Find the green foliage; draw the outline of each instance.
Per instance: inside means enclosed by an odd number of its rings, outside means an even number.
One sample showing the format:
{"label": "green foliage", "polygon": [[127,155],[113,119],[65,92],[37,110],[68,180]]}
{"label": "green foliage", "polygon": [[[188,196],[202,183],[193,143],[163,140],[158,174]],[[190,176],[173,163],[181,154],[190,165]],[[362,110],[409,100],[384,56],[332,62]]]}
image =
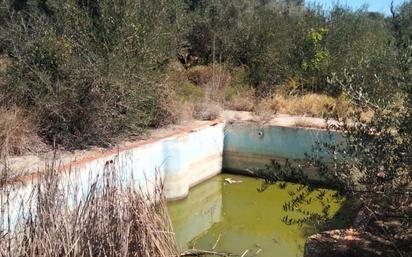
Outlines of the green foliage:
{"label": "green foliage", "polygon": [[394,44],[397,50],[396,54],[398,62],[398,64],[401,68],[401,75],[403,78],[403,80],[409,80],[405,82],[411,82],[410,79],[412,76],[412,1],[404,3],[396,9],[392,5],[392,10],[391,29],[394,36],[395,40]]}
{"label": "green foliage", "polygon": [[339,85],[332,81],[334,77],[345,80],[357,91],[362,88],[367,93],[371,100],[377,100],[385,96],[388,101],[400,91],[399,87],[390,88],[386,85],[391,84],[393,76],[397,76],[398,68],[396,61],[395,50],[391,45],[394,39],[389,28],[388,23],[382,15],[374,15],[362,10],[355,12],[349,12],[346,10],[338,7],[332,10],[330,24],[331,29],[329,34],[328,45],[330,56],[330,66],[328,70],[327,78],[332,80],[326,81],[330,91],[334,93],[340,93],[343,88]]}
{"label": "green foliage", "polygon": [[[316,143],[312,152],[307,153],[307,159],[298,165],[287,160],[283,163],[275,162],[265,170],[256,173],[266,179],[262,189],[274,184],[282,186],[282,181],[293,181],[303,184],[297,191],[290,192],[291,199],[284,204],[285,211],[302,213],[305,218],[293,219],[287,216],[282,220],[287,224],[314,224],[320,226],[325,225],[330,218],[329,208],[330,204],[321,194],[313,195],[315,185],[305,174],[308,169],[316,170],[320,176],[322,186],[328,186],[337,190],[337,196],[355,199],[370,215],[364,222],[356,224],[358,229],[365,229],[378,236],[393,243],[394,249],[385,249],[398,252],[400,256],[409,256],[411,250],[408,237],[408,232],[411,226],[410,213],[412,186],[412,159],[411,155],[412,147],[411,105],[412,93],[408,92],[404,97],[408,102],[405,107],[389,109],[375,108],[375,114],[371,120],[366,122],[361,118],[361,114],[357,113],[341,124],[330,126],[332,133],[340,132],[343,138],[340,142]],[[322,205],[322,214],[306,212],[305,205],[316,201]],[[396,221],[395,225],[389,230],[382,228],[377,224]],[[326,154],[327,158],[318,157]]]}
{"label": "green foliage", "polygon": [[[412,251],[408,237],[411,225],[410,217],[412,202],[411,198],[412,188],[412,91],[412,77],[410,71],[411,67],[405,67],[405,61],[398,61],[393,64],[398,72],[390,73],[391,77],[386,86],[391,90],[397,90],[402,100],[402,104],[393,103],[386,95],[372,95],[368,81],[359,81],[353,84],[358,75],[353,73],[353,80],[335,80],[347,91],[349,96],[363,107],[373,110],[374,114],[370,120],[364,120],[359,112],[355,113],[341,123],[330,126],[332,133],[340,132],[343,139],[338,142],[322,143],[317,143],[314,147],[312,152],[307,154],[307,159],[300,165],[293,165],[288,161],[284,164],[275,163],[270,167],[271,173],[265,173],[266,179],[266,186],[273,184],[279,180],[292,179],[306,185],[297,195],[292,195],[291,200],[285,206],[288,210],[301,212],[302,208],[306,201],[314,198],[310,196],[312,187],[303,171],[308,168],[317,170],[321,176],[323,182],[339,190],[340,194],[359,201],[364,209],[370,214],[367,224],[357,224],[365,229],[393,243],[394,249],[386,249],[395,251],[401,256],[409,256]],[[408,60],[412,57],[410,49],[411,42],[409,37],[404,35],[411,33],[394,29],[395,51],[400,60]],[[325,222],[327,217],[327,203],[323,202],[325,212],[323,216],[314,216],[310,213],[304,213],[306,218],[299,220],[283,220],[287,223]],[[395,12],[390,22],[395,25],[408,16],[401,16],[404,9],[409,5],[405,5]],[[389,230],[378,224],[388,222],[398,222]],[[327,159],[319,157],[319,151],[328,155]]]}
{"label": "green foliage", "polygon": [[[254,87],[254,94],[261,96],[292,86],[288,94],[315,93],[325,93],[337,97],[342,94],[350,96],[354,102],[362,105],[367,97],[370,105],[387,106],[401,95],[406,81],[393,83],[394,78],[402,77],[407,80],[411,73],[411,59],[406,52],[411,52],[411,5],[410,1],[396,8],[392,19],[363,9],[353,10],[337,5],[328,13],[316,6],[304,7],[303,1],[213,0],[132,1],[128,0],[117,1],[99,0],[85,1],[1,0],[0,17],[0,50],[13,59],[8,69],[7,82],[0,93],[7,98],[4,104],[9,107],[16,104],[38,114],[42,124],[40,134],[50,142],[55,141],[64,145],[105,144],[114,136],[170,122],[166,106],[171,94],[161,82],[161,75],[176,54],[187,68],[197,63],[209,68],[211,63],[225,63],[225,67],[244,70],[241,81],[235,83]],[[189,68],[189,75],[204,74],[206,79],[209,75],[200,67]],[[187,91],[192,91],[188,85],[183,85],[183,98],[194,98]],[[237,85],[233,85],[227,92],[233,96]],[[191,77],[193,83],[203,84]]]}
{"label": "green foliage", "polygon": [[[318,7],[303,8],[295,1],[286,1],[281,3],[239,0],[225,1],[188,1],[188,15],[193,23],[187,34],[187,42],[191,54],[199,58],[200,63],[205,64],[213,62],[228,62],[236,66],[244,65],[248,74],[248,82],[261,91],[281,85],[292,79],[299,81],[301,91],[324,92],[337,96],[342,93],[342,86],[336,83],[333,78],[344,79],[347,74],[354,74],[351,80],[356,88],[359,84],[373,97],[378,98],[383,95],[390,99],[400,91],[398,87],[390,89],[386,86],[399,69],[390,22],[382,14],[371,13],[364,9],[354,11],[338,5],[328,14]],[[401,28],[408,28],[402,22]]]}
{"label": "green foliage", "polygon": [[5,49],[12,58],[12,63],[8,69],[6,85],[1,89],[6,98],[5,106],[19,105],[37,114],[41,125],[40,135],[48,141],[70,147],[78,147],[93,144],[105,145],[117,136],[131,132],[135,133],[149,126],[157,126],[170,121],[166,104],[168,95],[163,85],[157,81],[165,66],[172,57],[178,43],[177,34],[179,19],[176,15],[179,1],[95,1],[85,2],[71,0],[46,2],[47,13],[34,1],[28,1],[20,11],[13,10],[9,2],[4,0],[4,6],[9,6],[10,12],[1,26],[0,41],[5,45]]}
{"label": "green foliage", "polygon": [[325,48],[324,44],[324,40],[325,36],[328,32],[328,28],[321,28],[319,29],[311,29],[307,37],[305,44],[309,49],[306,52],[308,56],[303,60],[302,65],[304,71],[315,72],[320,70],[322,64],[328,57],[328,53]]}

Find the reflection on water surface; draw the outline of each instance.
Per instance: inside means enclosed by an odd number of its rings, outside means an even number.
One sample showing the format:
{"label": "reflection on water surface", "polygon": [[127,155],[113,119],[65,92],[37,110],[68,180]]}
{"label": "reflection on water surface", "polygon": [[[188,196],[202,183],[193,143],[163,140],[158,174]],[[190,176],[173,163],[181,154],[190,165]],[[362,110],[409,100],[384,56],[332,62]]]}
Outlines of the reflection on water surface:
{"label": "reflection on water surface", "polygon": [[[245,250],[249,249],[249,253],[245,256],[276,257],[302,257],[305,237],[316,232],[316,228],[309,226],[287,225],[282,222],[282,218],[289,213],[285,213],[282,206],[290,198],[288,191],[293,190],[298,185],[288,184],[287,189],[281,189],[277,186],[270,187],[264,192],[257,191],[263,181],[254,178],[225,174],[213,178],[208,181],[193,188],[187,198],[183,200],[169,203],[169,209],[178,243],[182,250],[193,247],[197,249],[210,250],[216,245],[215,250],[241,255]],[[327,198],[332,206],[331,214],[335,213],[342,204],[333,198],[333,191],[327,191]],[[320,203],[312,203],[307,209],[311,211],[321,211]],[[225,182],[226,178],[244,181],[239,184],[229,184]]]}

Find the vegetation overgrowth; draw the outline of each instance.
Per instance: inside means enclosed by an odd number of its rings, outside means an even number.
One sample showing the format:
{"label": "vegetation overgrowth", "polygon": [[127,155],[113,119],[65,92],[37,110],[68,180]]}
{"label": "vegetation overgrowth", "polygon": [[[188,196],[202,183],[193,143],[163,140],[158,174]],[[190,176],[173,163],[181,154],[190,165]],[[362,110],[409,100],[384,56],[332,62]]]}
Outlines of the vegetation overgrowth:
{"label": "vegetation overgrowth", "polygon": [[[399,68],[400,61],[410,65],[410,60],[399,58],[398,51],[400,47],[408,47],[397,41],[394,36],[407,37],[410,30],[410,1],[398,8],[396,17],[386,17],[382,14],[369,12],[365,9],[353,10],[338,4],[328,13],[319,6],[305,6],[303,1],[255,1],[251,0],[211,1],[189,1],[185,0],[161,1],[84,1],[2,0],[0,11],[0,99],[3,110],[18,110],[24,118],[32,123],[31,135],[38,135],[44,142],[70,149],[94,145],[108,146],[123,136],[141,134],[149,127],[156,127],[192,118],[209,119],[217,117],[221,108],[261,112],[281,112],[319,116],[334,115],[344,119],[353,109],[349,105],[358,105],[366,99],[372,103],[387,106],[402,98],[403,86],[391,81],[404,71]],[[266,104],[259,104],[263,98],[270,109],[262,110]],[[394,19],[399,19],[399,29],[393,25]],[[370,111],[364,106],[360,106],[365,111]],[[11,150],[11,154],[21,152]]]}
{"label": "vegetation overgrowth", "polygon": [[[300,114],[335,118],[343,123],[333,129],[344,132],[344,144],[317,146],[331,154],[334,166],[324,165],[323,161],[308,156],[308,165],[319,169],[326,178],[332,180],[342,193],[360,200],[373,218],[368,220],[374,224],[387,224],[393,218],[396,222],[396,227],[368,226],[362,229],[373,228],[372,232],[394,242],[394,252],[409,256],[408,238],[398,236],[411,234],[412,118],[412,1],[408,0],[398,6],[392,6],[392,14],[388,16],[363,9],[354,10],[338,4],[327,12],[319,6],[306,6],[302,0],[273,0],[180,0],[162,1],[126,0],[120,1],[96,0],[0,0],[0,155],[20,154],[43,142],[68,149],[81,148],[93,145],[109,146],[122,137],[140,135],[149,127],[157,127],[192,118],[211,119],[218,117],[223,108],[252,111],[264,116],[280,113]],[[298,210],[306,192],[312,191],[309,185],[292,200],[294,211]],[[307,219],[300,222],[323,218],[309,215]],[[406,251],[401,242],[406,243]]]}
{"label": "vegetation overgrowth", "polygon": [[[390,21],[397,70],[386,83],[386,88],[394,90],[393,99],[388,99],[383,96],[368,94],[368,89],[362,90],[364,83],[354,84],[353,80],[339,79],[335,80],[340,84],[344,85],[356,105],[364,106],[373,111],[373,115],[365,119],[360,111],[356,110],[341,123],[331,125],[329,129],[340,132],[343,139],[338,143],[319,143],[314,147],[313,152],[308,153],[306,162],[300,166],[295,165],[288,161],[284,164],[276,163],[268,169],[278,171],[265,174],[268,185],[292,175],[293,179],[305,184],[298,193],[292,194],[290,202],[284,204],[288,210],[302,212],[307,217],[297,220],[288,219],[286,222],[294,224],[298,223],[312,222],[321,223],[326,221],[329,205],[320,194],[316,199],[308,197],[313,189],[304,172],[305,168],[317,169],[325,183],[339,189],[340,194],[356,200],[359,205],[359,213],[353,224],[355,229],[368,232],[386,242],[390,242],[390,247],[384,246],[373,250],[383,252],[385,256],[409,256],[412,252],[411,244],[412,240],[412,161],[411,157],[412,149],[412,125],[411,121],[412,105],[412,29],[412,11],[412,2],[406,3],[398,9],[392,8],[392,17]],[[324,207],[324,216],[305,212],[303,207],[306,201],[320,200]],[[328,154],[328,159],[319,157],[319,151]],[[356,89],[356,85],[360,87],[361,91]],[[395,92],[397,87],[399,91]]]}

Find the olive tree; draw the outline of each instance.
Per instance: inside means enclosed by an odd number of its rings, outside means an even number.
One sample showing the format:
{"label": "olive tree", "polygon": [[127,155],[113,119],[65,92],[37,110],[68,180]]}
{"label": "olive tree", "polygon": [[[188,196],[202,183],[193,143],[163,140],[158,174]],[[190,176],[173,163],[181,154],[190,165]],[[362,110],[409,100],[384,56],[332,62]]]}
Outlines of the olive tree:
{"label": "olive tree", "polygon": [[[355,200],[362,208],[368,217],[358,224],[358,229],[365,230],[392,243],[392,249],[384,249],[391,253],[387,256],[409,256],[412,251],[410,233],[412,226],[412,115],[412,81],[410,61],[412,43],[409,30],[397,30],[406,27],[405,23],[410,21],[410,13],[404,10],[410,8],[410,3],[402,6],[395,10],[391,19],[393,38],[391,46],[398,56],[397,69],[387,71],[388,80],[388,94],[398,94],[398,101],[380,101],[378,95],[362,95],[364,84],[360,81],[346,79],[334,78],[354,101],[373,111],[373,116],[369,119],[362,118],[361,111],[356,111],[347,119],[330,126],[330,133],[340,132],[342,139],[338,141],[322,142],[315,144],[312,152],[308,153],[305,162],[299,165],[295,165],[288,161],[284,163],[274,162],[272,166],[268,167],[269,171],[260,173],[266,180],[264,187],[280,181],[292,179],[303,184],[297,192],[291,192],[291,199],[284,206],[286,211],[300,212],[305,217],[300,219],[292,219],[285,216],[284,221],[289,224],[301,224],[309,222],[320,225],[325,223],[328,219],[330,206],[321,193],[313,195],[314,186],[305,175],[305,170],[309,168],[317,170],[324,185],[336,189],[340,196]],[[306,202],[315,200],[320,201],[323,207],[323,214],[309,212],[305,208]],[[353,76],[347,72],[345,76]],[[285,183],[280,184],[283,188]]]}

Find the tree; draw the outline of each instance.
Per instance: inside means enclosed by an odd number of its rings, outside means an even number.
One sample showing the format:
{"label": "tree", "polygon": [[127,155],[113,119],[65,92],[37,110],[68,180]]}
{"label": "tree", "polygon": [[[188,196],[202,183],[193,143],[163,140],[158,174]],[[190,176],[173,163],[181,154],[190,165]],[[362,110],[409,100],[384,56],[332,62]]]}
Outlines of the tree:
{"label": "tree", "polygon": [[[408,256],[412,253],[410,233],[412,226],[412,154],[412,84],[411,67],[409,61],[399,61],[394,71],[389,74],[387,87],[392,90],[397,89],[401,96],[403,104],[399,105],[391,101],[380,101],[361,94],[363,86],[369,87],[360,81],[348,85],[348,80],[339,82],[343,89],[350,88],[347,92],[352,95],[355,100],[374,111],[374,115],[370,120],[366,120],[361,117],[361,112],[356,112],[340,124],[331,126],[331,132],[339,131],[344,139],[340,142],[320,142],[315,145],[312,153],[308,153],[304,166],[296,166],[287,161],[285,164],[275,162],[268,171],[261,174],[266,178],[265,186],[273,184],[279,180],[292,179],[305,185],[298,192],[294,192],[290,201],[284,204],[287,211],[297,211],[307,216],[302,219],[294,220],[287,217],[284,221],[289,224],[299,224],[307,222],[323,223],[327,221],[329,205],[320,194],[315,198],[311,197],[313,186],[304,174],[305,168],[315,168],[320,175],[324,184],[338,190],[340,195],[351,199],[355,199],[361,204],[362,208],[369,216],[358,229],[366,230],[392,243],[392,249],[384,249],[388,256]],[[390,45],[397,54],[399,60],[410,60],[411,56],[410,46],[412,46],[409,35],[410,31],[399,30],[408,19],[410,12],[403,11],[411,6],[407,4],[400,7],[391,19],[394,44]],[[304,205],[309,199],[319,200],[324,208],[323,215],[305,212]],[[319,157],[319,152],[327,153],[327,158]],[[382,94],[380,98],[387,98]]]}

